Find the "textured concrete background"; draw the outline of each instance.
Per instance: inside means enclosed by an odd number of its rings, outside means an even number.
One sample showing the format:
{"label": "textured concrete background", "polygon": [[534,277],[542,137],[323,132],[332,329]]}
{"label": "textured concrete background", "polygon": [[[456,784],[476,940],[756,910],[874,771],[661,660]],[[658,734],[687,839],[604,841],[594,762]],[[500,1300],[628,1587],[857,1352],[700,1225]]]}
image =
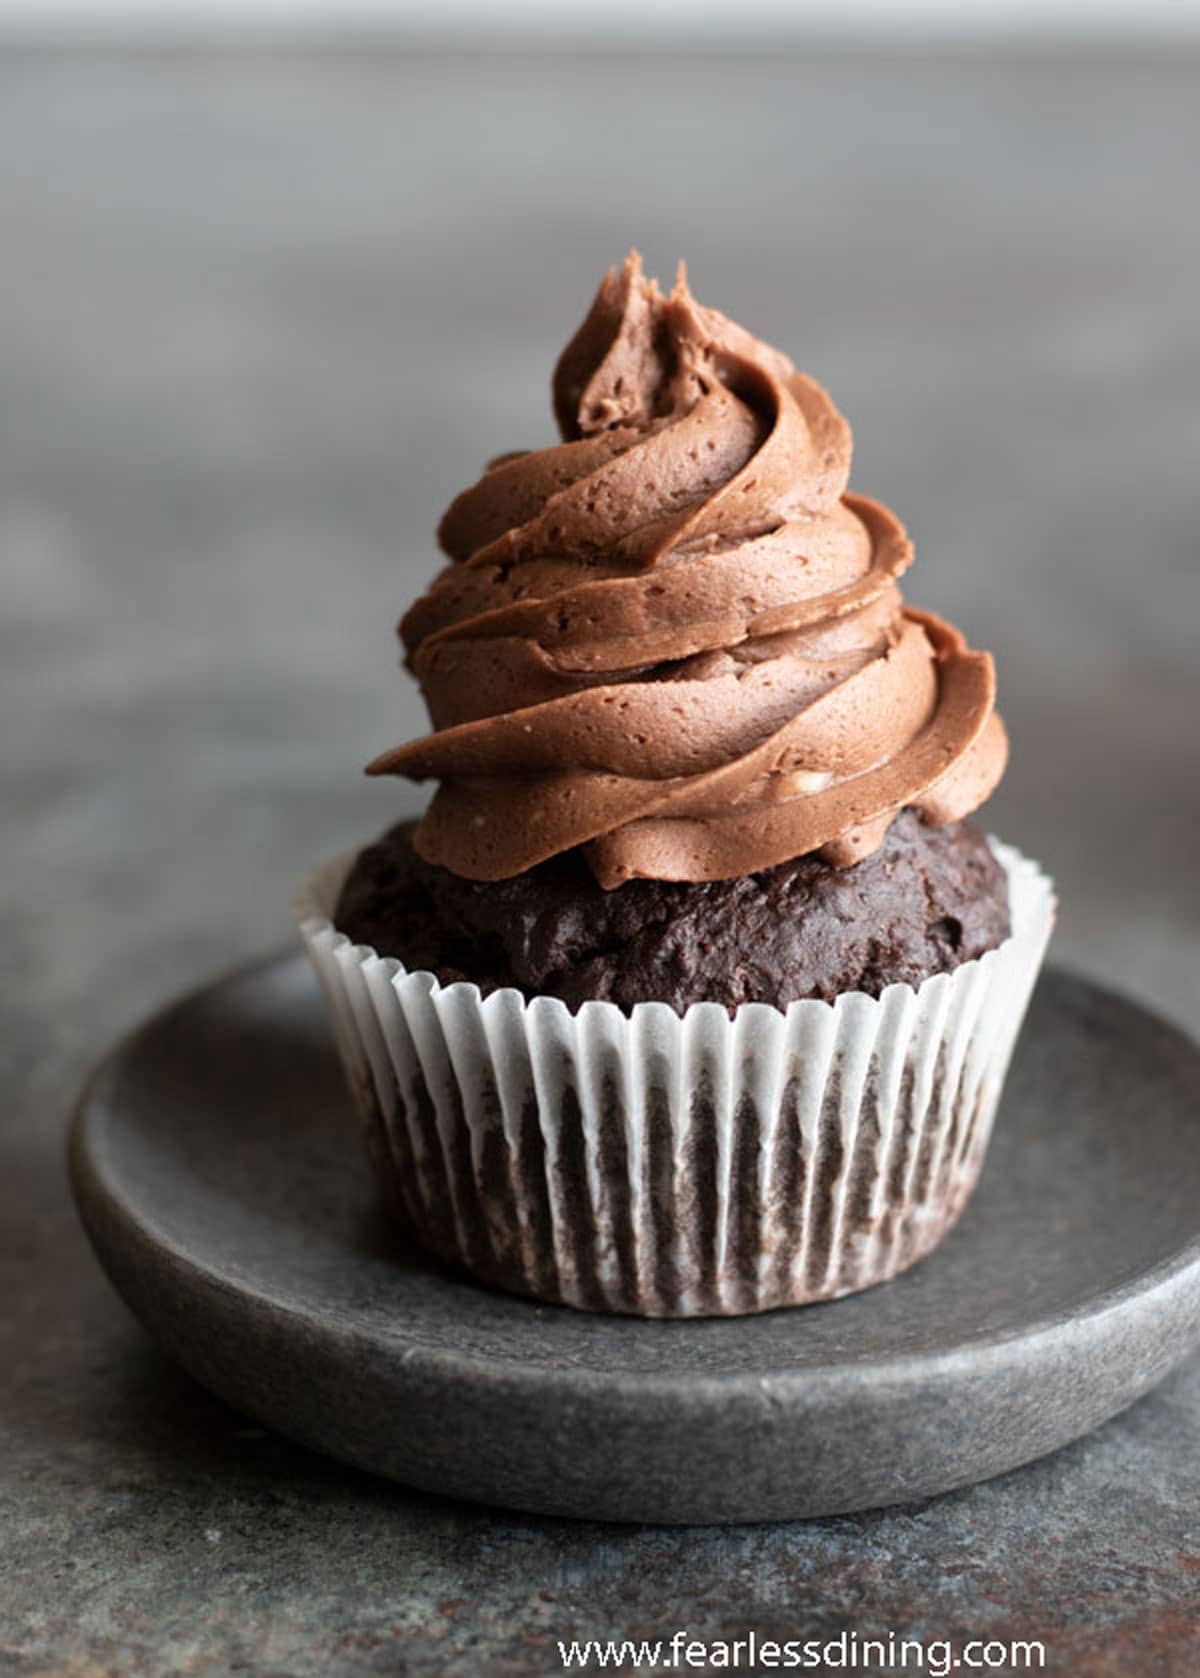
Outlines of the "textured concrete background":
{"label": "textured concrete background", "polygon": [[66,1106],[90,1059],[165,995],[288,935],[286,887],[309,862],[384,825],[406,794],[358,776],[361,761],[421,726],[417,699],[396,671],[391,622],[435,564],[430,532],[444,503],[495,451],[549,439],[548,369],[606,265],[637,241],[660,274],[686,255],[696,292],[783,346],[831,387],[857,428],[856,487],[894,503],[918,542],[909,589],[996,651],[1015,758],[990,822],[1054,868],[1065,900],[1056,953],[1195,1027],[1200,1014],[1200,937],[1195,905],[1197,659],[1196,468],[1200,450],[1200,242],[1192,209],[1200,138],[1198,59],[633,60],[44,56],[0,58],[0,533],[5,601],[0,696],[5,741],[0,1209],[1,1670],[28,1673],[554,1672],[556,1635],[865,1631],[1046,1637],[1053,1670],[1076,1675],[1194,1673],[1200,1666],[1200,1370],[1194,1363],[1133,1412],[1045,1464],[927,1506],[801,1526],[688,1533],[589,1528],[458,1509],[353,1476],[254,1430],[164,1366],[103,1284],[66,1205],[59,1157]]}

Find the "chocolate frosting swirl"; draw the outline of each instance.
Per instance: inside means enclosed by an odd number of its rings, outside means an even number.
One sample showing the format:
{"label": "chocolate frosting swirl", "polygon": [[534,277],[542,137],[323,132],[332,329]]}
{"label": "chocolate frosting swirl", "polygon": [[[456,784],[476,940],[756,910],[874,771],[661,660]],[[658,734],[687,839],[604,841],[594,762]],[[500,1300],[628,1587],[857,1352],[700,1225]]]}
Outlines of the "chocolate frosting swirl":
{"label": "chocolate frosting swirl", "polygon": [[560,445],[500,457],[446,511],[438,538],[451,561],[399,625],[409,664],[423,687],[435,733],[379,756],[367,771],[441,783],[413,839],[423,857],[473,880],[509,878],[554,854],[582,844],[599,883],[610,888],[633,876],[699,882],[750,873],[811,851],[844,866],[877,849],[895,812],[910,805],[935,825],[969,814],[999,781],[1007,754],[990,655],[970,650],[954,627],[902,603],[897,583],[913,557],[904,529],[885,506],[848,493],[851,431],[825,391],[784,357],[690,295],[683,273],[666,297],[633,254],[603,281],[588,316],[561,356],[552,382]]}

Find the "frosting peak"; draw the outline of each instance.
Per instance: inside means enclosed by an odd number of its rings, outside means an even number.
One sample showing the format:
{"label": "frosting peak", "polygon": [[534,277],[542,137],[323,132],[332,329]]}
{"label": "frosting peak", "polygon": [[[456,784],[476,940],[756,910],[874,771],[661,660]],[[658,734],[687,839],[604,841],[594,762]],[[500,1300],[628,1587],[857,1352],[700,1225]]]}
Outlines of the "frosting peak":
{"label": "frosting peak", "polygon": [[583,844],[598,881],[609,888],[632,876],[699,881],[749,873],[812,850],[845,865],[876,849],[896,811],[912,805],[934,824],[965,816],[990,793],[1003,771],[1007,743],[994,707],[993,663],[940,619],[904,606],[896,583],[913,558],[905,532],[886,507],[848,493],[851,431],[825,391],[782,355],[691,297],[683,271],[665,296],[634,254],[609,274],[553,373],[553,404],[563,442],[544,450],[500,456],[445,512],[438,539],[451,561],[400,623],[408,661],[427,699],[435,733],[378,757],[367,770],[441,782],[413,840],[424,858],[472,879],[505,879],[562,850]]}

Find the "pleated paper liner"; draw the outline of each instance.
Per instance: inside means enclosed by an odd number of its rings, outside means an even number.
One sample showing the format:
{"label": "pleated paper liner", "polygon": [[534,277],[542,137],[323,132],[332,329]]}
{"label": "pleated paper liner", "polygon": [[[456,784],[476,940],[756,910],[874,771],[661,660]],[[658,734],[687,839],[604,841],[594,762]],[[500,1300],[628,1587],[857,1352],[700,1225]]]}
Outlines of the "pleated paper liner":
{"label": "pleated paper liner", "polygon": [[979,1174],[1010,1056],[1052,927],[1055,903],[1051,880],[1013,848],[991,842],[1009,877],[1012,935],[993,952],[911,987],[774,1006],[695,1004],[681,1016],[664,1003],[639,1004],[627,1015],[610,1002],[587,1002],[573,1015],[559,999],[449,984],[350,942],[330,920],[353,855],[322,866],[295,894],[301,932],[328,1001],[341,1057],[365,1123],[369,1149],[411,1233],[436,1254],[496,1286],[580,1308],[653,1316],[740,1314],[834,1297],[886,1280],[934,1248],[964,1208]]}

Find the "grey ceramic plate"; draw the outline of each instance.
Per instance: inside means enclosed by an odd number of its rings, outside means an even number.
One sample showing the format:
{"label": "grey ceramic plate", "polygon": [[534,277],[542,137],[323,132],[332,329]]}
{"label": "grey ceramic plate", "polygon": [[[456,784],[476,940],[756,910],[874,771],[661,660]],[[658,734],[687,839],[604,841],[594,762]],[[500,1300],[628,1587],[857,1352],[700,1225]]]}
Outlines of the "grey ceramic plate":
{"label": "grey ceramic plate", "polygon": [[378,1214],[313,980],[301,956],[285,956],[244,971],[167,1009],[115,1052],[84,1093],[72,1139],[72,1180],[86,1227],[113,1282],[152,1334],[201,1382],[261,1421],[323,1452],[424,1488],[544,1513],[674,1522],[800,1517],[917,1498],[1002,1472],[1062,1445],[1133,1402],[1200,1340],[1200,1051],[1135,1005],[1052,970],[1041,982],[1017,1057],[980,1187],[964,1218],[937,1253],[897,1280],[851,1299],[748,1319],[660,1323],[573,1313],[489,1292],[405,1249]]}

